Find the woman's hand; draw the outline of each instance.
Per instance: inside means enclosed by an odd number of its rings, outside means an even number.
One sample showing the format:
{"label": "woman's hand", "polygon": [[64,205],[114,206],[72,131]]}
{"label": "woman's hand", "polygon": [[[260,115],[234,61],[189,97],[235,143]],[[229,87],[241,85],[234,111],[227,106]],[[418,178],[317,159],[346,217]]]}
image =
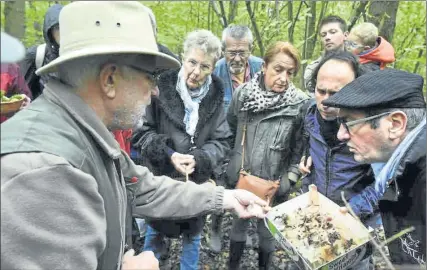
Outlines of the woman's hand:
{"label": "woman's hand", "polygon": [[31,102],[31,99],[27,96],[24,94],[22,94],[26,96],[25,97],[23,103],[21,105],[20,110],[21,110],[29,106]]}
{"label": "woman's hand", "polygon": [[183,154],[176,152],[171,156],[171,161],[176,170],[185,176],[187,174],[192,174],[194,171],[195,165],[196,165],[194,157],[195,156]]}
{"label": "woman's hand", "polygon": [[299,168],[300,172],[304,175],[311,173],[310,169],[311,169],[312,164],[312,160],[311,156],[309,156],[306,161],[306,156],[303,156],[301,159],[299,166]]}

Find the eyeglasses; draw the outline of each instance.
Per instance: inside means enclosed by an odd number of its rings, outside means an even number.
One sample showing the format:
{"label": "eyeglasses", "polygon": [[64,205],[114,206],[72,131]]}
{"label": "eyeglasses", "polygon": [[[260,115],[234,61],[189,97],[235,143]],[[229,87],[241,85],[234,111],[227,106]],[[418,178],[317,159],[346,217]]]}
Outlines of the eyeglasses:
{"label": "eyeglasses", "polygon": [[143,73],[147,76],[149,81],[152,86],[152,87],[156,87],[158,84],[159,79],[161,71],[149,71],[139,67],[133,65],[129,65],[129,67],[139,72]]}
{"label": "eyeglasses", "polygon": [[250,53],[246,51],[226,51],[225,54],[230,57],[233,58],[235,58],[238,54],[240,58],[246,58],[248,57]]}
{"label": "eyeglasses", "polygon": [[384,116],[389,114],[393,112],[385,112],[380,114],[352,121],[345,122],[342,118],[338,117],[337,120],[340,125],[343,125],[347,132],[350,133],[350,128],[358,124],[373,120]]}

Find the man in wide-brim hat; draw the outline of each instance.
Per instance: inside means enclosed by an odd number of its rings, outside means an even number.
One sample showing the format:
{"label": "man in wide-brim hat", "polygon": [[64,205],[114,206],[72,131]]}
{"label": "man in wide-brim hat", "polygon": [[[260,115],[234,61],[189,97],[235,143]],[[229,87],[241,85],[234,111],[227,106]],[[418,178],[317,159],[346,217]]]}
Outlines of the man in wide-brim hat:
{"label": "man in wide-brim hat", "polygon": [[[131,215],[156,219],[173,219],[186,218],[233,208],[240,216],[247,217],[254,216],[263,217],[266,203],[251,193],[242,190],[230,191],[210,184],[202,185],[174,181],[166,177],[154,177],[145,167],[137,166],[122,152],[111,134],[113,130],[130,128],[143,117],[145,109],[155,91],[155,72],[160,69],[180,66],[176,60],[158,51],[149,16],[139,2],[93,2],[73,2],[62,9],[59,20],[61,41],[60,57],[39,69],[37,74],[57,73],[59,80],[53,79],[46,85],[44,92],[28,109],[19,113],[2,125],[1,140],[1,217],[1,269],[158,269],[158,262],[150,251],[133,257],[133,249],[124,254],[131,244],[129,232]],[[192,203],[197,198],[199,204]]]}
{"label": "man in wide-brim hat", "polygon": [[356,161],[364,163],[370,163],[375,173],[375,189],[383,197],[378,201],[386,238],[390,238],[406,228],[414,227],[413,231],[405,233],[395,240],[387,244],[392,263],[398,265],[395,269],[413,269],[409,264],[419,265],[425,268],[426,256],[426,103],[423,94],[423,78],[419,75],[392,69],[387,69],[369,73],[358,78],[345,86],[337,93],[322,102],[326,106],[341,108],[339,112],[341,126],[338,132],[338,139],[346,142]]}

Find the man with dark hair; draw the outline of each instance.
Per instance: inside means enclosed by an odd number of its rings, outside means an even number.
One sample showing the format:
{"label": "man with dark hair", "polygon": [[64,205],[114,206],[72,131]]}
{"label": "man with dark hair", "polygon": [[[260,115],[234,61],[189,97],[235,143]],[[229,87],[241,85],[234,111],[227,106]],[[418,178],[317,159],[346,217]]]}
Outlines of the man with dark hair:
{"label": "man with dark hair", "polygon": [[[346,144],[339,141],[336,136],[339,126],[337,119],[338,109],[322,105],[322,101],[337,93],[346,85],[361,75],[358,59],[348,51],[337,51],[324,57],[314,71],[313,82],[315,86],[315,98],[309,105],[304,123],[304,138],[308,141],[306,155],[302,159],[299,167],[301,172],[306,175],[303,179],[303,191],[307,192],[309,184],[315,184],[321,193],[339,205],[344,206],[340,193],[343,191],[353,210],[367,226],[372,224],[367,223],[377,210],[378,195],[373,185],[374,179],[371,167],[366,164],[361,164],[356,161]],[[356,265],[352,266],[352,269],[369,269],[369,257]]]}
{"label": "man with dark hair", "polygon": [[335,15],[331,15],[326,17],[320,22],[319,29],[320,29],[319,33],[324,51],[320,57],[309,64],[307,66],[304,73],[304,85],[306,90],[314,94],[315,85],[311,85],[311,80],[313,72],[320,62],[324,55],[330,52],[340,50],[344,50],[344,42],[348,35],[346,22],[341,18]]}
{"label": "man with dark hair", "polygon": [[388,244],[389,251],[392,263],[398,265],[395,269],[409,269],[403,264],[418,264],[425,267],[426,245],[426,103],[423,94],[423,80],[421,76],[403,71],[391,69],[373,71],[362,76],[344,87],[340,92],[321,103],[326,106],[339,108],[339,120],[341,124],[338,133],[338,139],[345,142],[353,154],[356,161],[363,163],[371,163],[375,176],[375,188],[378,193],[383,194],[379,201],[379,205],[385,232],[386,238],[390,238],[406,228],[413,227],[413,231],[403,234],[399,238]]}

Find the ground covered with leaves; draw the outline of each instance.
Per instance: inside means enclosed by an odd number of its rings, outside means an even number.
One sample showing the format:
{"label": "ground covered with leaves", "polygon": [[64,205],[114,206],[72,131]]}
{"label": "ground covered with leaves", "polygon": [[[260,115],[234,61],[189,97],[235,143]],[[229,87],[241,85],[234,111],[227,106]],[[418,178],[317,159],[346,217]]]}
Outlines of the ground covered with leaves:
{"label": "ground covered with leaves", "polygon": [[[220,269],[227,269],[227,264],[229,253],[229,233],[231,229],[232,216],[230,213],[226,213],[223,222],[223,246],[222,251],[218,254],[214,253],[209,249],[208,244],[210,218],[208,215],[202,236],[199,269],[207,270]],[[258,269],[258,241],[256,235],[255,222],[250,226],[249,234],[251,237],[252,246],[247,246],[245,249],[241,264],[241,269]],[[179,270],[179,266],[181,250],[181,239],[174,239],[172,240],[167,260],[161,260],[161,269],[168,270]],[[278,247],[276,251],[272,270],[295,270],[299,269],[291,262],[290,262],[284,251]],[[375,251],[373,256],[374,260],[375,270],[383,270],[387,269],[384,261],[378,251]],[[382,227],[375,230],[375,233],[380,241],[381,242],[385,240]]]}

